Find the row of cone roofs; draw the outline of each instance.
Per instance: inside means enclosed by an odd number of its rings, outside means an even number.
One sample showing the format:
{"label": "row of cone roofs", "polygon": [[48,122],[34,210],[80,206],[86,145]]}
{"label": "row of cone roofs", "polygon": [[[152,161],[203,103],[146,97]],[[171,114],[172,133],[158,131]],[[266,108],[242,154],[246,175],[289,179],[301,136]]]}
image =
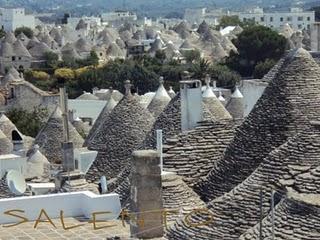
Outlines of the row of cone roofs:
{"label": "row of cone roofs", "polygon": [[[171,88],[168,93],[163,85],[163,79],[161,78],[159,87],[148,105],[147,109],[139,103],[139,97],[131,95],[130,89],[130,82],[126,81],[126,93],[122,100],[118,103],[113,99],[112,94],[109,94],[109,99],[105,107],[90,132],[85,145],[89,144],[92,150],[93,141],[97,141],[98,136],[104,135],[101,129],[105,130],[107,124],[111,124],[114,126],[107,126],[108,129],[113,131],[113,137],[119,137],[113,141],[108,142],[114,146],[117,145],[127,150],[124,156],[115,156],[116,160],[128,158],[133,150],[140,140],[146,137],[147,131],[151,126],[154,120],[168,105],[175,106],[179,103],[180,99],[179,94],[175,95],[174,91]],[[50,117],[46,125],[41,129],[34,142],[37,147],[37,153],[40,152],[53,164],[60,163],[62,158],[61,153],[61,143],[63,130],[62,123],[62,113],[58,106]],[[181,199],[184,203],[185,207],[190,207],[188,200],[194,204],[199,202],[199,197],[183,182],[181,177],[171,175],[166,177],[167,187],[170,191],[185,192]],[[217,104],[220,109],[223,113],[221,117],[231,118],[230,114],[228,113],[215,95],[209,85],[210,82],[207,78],[207,87],[203,94],[205,99],[216,99],[211,103],[206,103],[204,105]],[[76,126],[73,121],[73,125],[69,122],[70,138],[76,148],[81,148],[84,142],[74,126]],[[172,194],[167,192],[167,202],[172,202]],[[127,120],[127,122],[121,122],[115,125],[115,118],[122,120]],[[180,128],[181,123],[178,122],[174,123],[176,129]],[[123,153],[124,151],[113,149],[112,153]],[[103,176],[108,170],[104,168],[100,169]],[[44,179],[38,176],[38,181],[47,181],[50,179]],[[113,118],[106,123],[107,118]],[[94,169],[97,165],[96,162],[92,168]],[[103,150],[98,153],[104,155]],[[177,112],[176,117],[182,113]],[[212,111],[216,110],[213,106]],[[7,153],[12,150],[8,149]],[[194,201],[191,201],[191,196]],[[173,189],[180,189],[179,191]],[[97,160],[99,162],[99,156]]]}
{"label": "row of cone roofs", "polygon": [[311,39],[310,35],[307,30],[301,30],[303,31],[298,30],[294,30],[288,23],[284,24],[283,24],[279,31],[279,34],[283,36],[287,39],[290,48],[293,49],[302,41],[302,43],[304,48],[309,50],[309,49],[311,46]]}
{"label": "row of cone roofs", "polygon": [[[262,238],[272,238],[272,230],[274,230],[275,239],[318,239],[320,227],[316,222],[320,219],[319,190],[320,179],[319,170],[320,135],[319,110],[320,85],[318,80],[320,76],[320,68],[308,52],[300,48],[292,51],[280,61],[280,65],[261,97],[250,114],[238,128],[231,143],[227,146],[221,157],[216,161],[209,174],[192,187],[207,204],[210,215],[214,216],[214,220],[204,227],[190,228],[183,219],[177,221],[170,229],[167,234],[168,239],[191,239],[195,236],[199,239],[259,239],[260,199],[260,190],[263,194],[262,217],[264,218],[263,223]],[[273,218],[270,211],[270,197],[273,190],[275,191],[275,217]],[[199,213],[194,215],[191,220],[199,222],[208,219],[208,215]],[[274,221],[274,228],[272,226],[272,217]],[[302,98],[300,92],[304,93]]]}
{"label": "row of cone roofs", "polygon": [[203,50],[209,56],[213,56],[218,60],[228,55],[231,50],[237,51],[235,47],[230,40],[243,30],[238,26],[230,36],[222,36],[219,31],[212,30],[206,22],[201,23],[196,31],[190,28],[186,22],[182,22],[170,30],[164,30],[156,31],[150,28],[138,29],[132,24],[127,24],[119,29],[106,28],[93,36],[83,36],[75,41],[69,36],[73,30],[65,26],[61,28],[55,27],[48,29],[44,27],[40,27],[35,30],[36,35],[29,39],[24,33],[20,33],[16,38],[12,32],[7,32],[1,43],[0,53],[2,57],[8,57],[15,56],[38,59],[43,57],[44,53],[52,51],[62,56],[66,55],[67,57],[81,58],[92,50],[103,51],[109,56],[122,58],[126,56],[126,46],[139,44],[142,39],[156,39],[149,50],[150,54],[154,54],[158,50],[164,50],[169,58],[181,56],[181,51],[185,50],[196,49]]}
{"label": "row of cone roofs", "polygon": [[[319,207],[317,203],[320,180],[319,160],[320,146],[319,124],[320,76],[320,69],[308,52],[301,48],[296,49],[285,56],[265,91],[250,114],[236,130],[230,143],[223,145],[223,137],[212,141],[208,149],[215,151],[216,146],[224,147],[224,151],[211,167],[207,176],[193,180],[194,184],[178,184],[184,189],[173,189],[170,193],[178,203],[184,206],[185,196],[190,196],[197,201],[197,205],[204,205],[191,188],[206,202],[206,206],[215,219],[205,227],[191,227],[181,218],[166,232],[169,239],[193,239],[196,235],[198,239],[218,239],[222,237],[229,239],[256,239],[259,219],[259,195],[261,189],[264,195],[263,212],[265,227],[263,234],[268,238],[271,233],[271,228],[269,212],[271,190],[276,190],[280,200],[275,209],[275,231],[277,239],[319,239]],[[98,156],[90,170],[87,178],[96,181],[102,175],[107,175],[113,190],[125,196],[128,190],[130,171],[130,156],[135,149],[149,147],[154,148],[156,144],[147,138],[154,139],[156,129],[163,129],[165,142],[173,142],[172,136],[182,136],[179,129],[179,93],[174,97],[155,120],[151,113],[139,105],[137,98],[130,94],[130,83],[127,82],[127,91],[124,97],[103,120],[97,131],[87,143],[90,149],[98,150]],[[211,126],[211,135],[222,134],[229,129],[219,127],[219,122],[212,118],[205,123]],[[199,128],[186,134],[192,138],[187,144],[199,138],[196,133],[201,131],[205,125],[201,123]],[[199,213],[191,218],[196,222],[207,219],[207,215]],[[190,170],[184,166],[176,164],[176,172],[180,174],[179,170],[186,172]],[[186,143],[178,140],[177,147],[181,149]],[[164,156],[164,166],[166,170],[166,162],[172,157]],[[175,153],[184,157],[184,151]],[[194,160],[201,163],[202,158]],[[286,195],[286,191],[294,193]],[[170,191],[168,185],[165,191]],[[181,175],[183,181],[185,176]]]}
{"label": "row of cone roofs", "polygon": [[[140,106],[137,100],[128,90],[125,96],[107,116],[87,143],[90,148],[99,152],[97,157],[87,176],[90,181],[97,181],[101,175],[107,175],[111,190],[120,193],[124,206],[130,190],[130,156],[133,150],[144,148],[155,148],[154,138],[156,129],[164,129],[164,143],[172,144],[176,150],[175,155],[180,155],[182,161],[169,170],[174,171],[187,183],[183,188],[188,194],[193,194],[191,187],[202,200],[191,206],[206,206],[214,220],[204,227],[199,226],[191,228],[183,218],[177,220],[167,231],[167,238],[172,239],[208,239],[218,239],[222,237],[228,239],[256,239],[259,233],[257,226],[260,217],[259,202],[261,189],[263,193],[263,214],[265,225],[264,237],[269,237],[271,233],[270,214],[269,216],[271,191],[275,190],[278,197],[275,216],[275,233],[277,239],[318,239],[320,227],[316,220],[320,220],[319,197],[320,172],[319,168],[320,138],[319,108],[320,90],[320,67],[306,50],[299,48],[290,52],[281,60],[266,89],[250,114],[233,133],[230,142],[223,144],[224,134],[233,127],[222,123],[228,121],[232,123],[232,119],[219,121],[215,118],[207,119],[193,131],[181,134],[179,123],[179,93],[174,97],[154,121],[149,121],[154,116]],[[187,181],[191,167],[181,163],[186,156],[187,149],[193,153],[201,150],[199,136],[205,127],[208,132],[202,139],[219,134],[219,139],[213,139],[207,149],[221,155],[212,162],[207,162],[211,168],[205,176]],[[186,195],[171,191],[172,195],[178,205],[185,206],[183,200]],[[208,219],[208,215],[200,212],[191,217],[194,222],[204,221]],[[164,154],[164,168],[166,169],[173,156]],[[192,164],[203,166],[203,158],[196,158]],[[130,108],[136,110],[130,115],[126,114]],[[199,141],[199,147],[195,144],[190,147],[190,143]],[[135,134],[130,133],[129,129],[133,130]],[[197,195],[193,195],[192,199],[196,199]],[[217,152],[223,147],[222,153]],[[198,169],[200,172],[207,169]],[[314,219],[309,223],[308,219]]]}
{"label": "row of cone roofs", "polygon": [[[26,179],[39,178],[39,179],[46,178],[49,173],[48,170],[49,166],[49,162],[45,156],[39,151],[39,146],[33,143],[33,139],[20,133],[14,124],[7,118],[5,114],[1,114],[0,119],[0,155],[9,155],[13,153],[23,156],[25,155],[24,149],[30,149],[27,160],[27,171],[25,177]],[[13,132],[20,136],[22,140],[16,140],[13,136]],[[17,144],[22,146],[18,148],[13,146]]]}

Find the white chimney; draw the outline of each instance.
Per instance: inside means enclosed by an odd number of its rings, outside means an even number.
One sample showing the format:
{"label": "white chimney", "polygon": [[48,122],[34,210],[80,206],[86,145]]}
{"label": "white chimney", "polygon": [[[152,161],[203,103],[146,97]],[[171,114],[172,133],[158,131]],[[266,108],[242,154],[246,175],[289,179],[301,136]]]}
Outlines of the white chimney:
{"label": "white chimney", "polygon": [[200,80],[185,80],[180,82],[181,105],[181,130],[184,131],[189,130],[195,128],[198,122],[203,120],[202,96],[202,85]]}

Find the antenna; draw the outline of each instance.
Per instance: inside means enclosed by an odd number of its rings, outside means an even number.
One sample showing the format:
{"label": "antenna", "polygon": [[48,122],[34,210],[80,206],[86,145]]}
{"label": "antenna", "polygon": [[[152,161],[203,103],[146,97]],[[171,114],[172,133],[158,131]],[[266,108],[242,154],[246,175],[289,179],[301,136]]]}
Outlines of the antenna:
{"label": "antenna", "polygon": [[6,180],[8,187],[12,193],[18,196],[19,196],[23,195],[26,190],[26,183],[24,178],[21,173],[15,170],[9,170],[6,176]]}
{"label": "antenna", "polygon": [[63,134],[64,142],[69,142],[69,133],[68,116],[68,108],[67,103],[66,90],[65,86],[61,87],[60,88],[60,101],[62,113],[63,119]]}
{"label": "antenna", "polygon": [[101,188],[101,193],[103,194],[107,193],[108,190],[107,185],[107,181],[105,176],[101,176],[100,180]]}

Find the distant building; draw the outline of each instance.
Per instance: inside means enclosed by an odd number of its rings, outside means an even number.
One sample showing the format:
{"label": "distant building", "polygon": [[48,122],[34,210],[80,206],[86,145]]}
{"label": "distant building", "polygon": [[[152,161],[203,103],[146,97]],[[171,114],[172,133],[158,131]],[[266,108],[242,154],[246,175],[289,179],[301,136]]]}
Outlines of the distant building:
{"label": "distant building", "polygon": [[32,15],[25,15],[25,10],[22,8],[16,8],[12,9],[0,8],[0,27],[6,31],[13,31],[17,28],[20,27],[28,27],[32,29],[34,29],[36,24],[35,23],[35,17]]}
{"label": "distant building", "polygon": [[287,23],[295,30],[311,29],[315,21],[315,11],[304,11],[299,8],[292,8],[287,12],[266,12],[261,8],[256,8],[251,11],[244,13],[237,13],[241,21],[247,21],[252,20],[261,25],[276,29],[280,29]]}
{"label": "distant building", "polygon": [[84,22],[88,27],[89,28],[100,26],[101,26],[101,19],[102,18],[96,17],[91,16],[91,17],[84,16],[82,17],[69,17],[67,20],[67,26],[71,28],[71,29],[75,29],[81,20],[85,21]]}
{"label": "distant building", "polygon": [[137,21],[137,15],[131,12],[127,11],[113,11],[115,12],[111,12],[103,13],[101,16],[103,22],[107,22],[109,25],[118,26],[126,22],[130,22]]}
{"label": "distant building", "polygon": [[195,23],[199,24],[204,21],[211,25],[217,25],[219,24],[219,20],[222,16],[227,15],[229,15],[229,12],[226,12],[221,9],[213,10],[209,10],[205,8],[197,8],[195,9],[187,9],[185,10],[184,19],[188,21],[188,22],[192,24]]}
{"label": "distant building", "polygon": [[317,22],[313,24],[311,31],[311,50],[313,51],[320,52],[320,22]]}

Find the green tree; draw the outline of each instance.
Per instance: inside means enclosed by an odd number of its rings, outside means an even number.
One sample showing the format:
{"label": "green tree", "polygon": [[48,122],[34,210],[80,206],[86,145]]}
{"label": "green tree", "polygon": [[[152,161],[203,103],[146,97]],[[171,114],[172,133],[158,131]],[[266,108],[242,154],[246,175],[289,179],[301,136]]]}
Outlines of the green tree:
{"label": "green tree", "polygon": [[21,33],[23,32],[28,38],[32,38],[34,33],[33,32],[31,28],[27,27],[19,27],[18,29],[17,27],[14,33],[15,33],[15,36],[17,36]]}
{"label": "green tree", "polygon": [[164,51],[162,50],[157,50],[155,54],[155,58],[158,59],[162,64],[165,60],[166,58],[166,55]]}
{"label": "green tree", "polygon": [[217,81],[217,86],[222,87],[228,88],[230,89],[234,87],[236,83],[240,81],[241,79],[240,75],[237,73],[229,69],[226,65],[218,64],[212,64],[209,69],[208,72],[212,78],[213,79]]}
{"label": "green tree", "polygon": [[59,59],[59,58],[58,54],[55,53],[51,51],[47,52],[44,53],[44,58],[46,62],[46,66],[50,68],[53,68],[54,69],[58,67]]}
{"label": "green tree", "polygon": [[89,65],[96,66],[99,64],[99,58],[95,51],[91,51],[89,56],[87,57],[86,61],[86,65],[89,66]]}
{"label": "green tree", "polygon": [[208,72],[210,65],[209,61],[204,59],[201,59],[195,63],[191,66],[190,72],[194,73],[193,74],[193,77],[196,78],[203,79]]}
{"label": "green tree", "polygon": [[16,126],[22,134],[33,137],[37,137],[36,136],[44,124],[48,116],[48,112],[46,108],[42,108],[38,107],[39,108],[33,108],[35,109],[31,112],[21,109],[12,109],[5,113],[8,117]]}
{"label": "green tree", "polygon": [[263,78],[264,75],[267,74],[276,63],[276,61],[275,60],[267,59],[263,62],[260,62],[256,65],[253,73],[253,77],[257,79],[259,79]]}
{"label": "green tree", "polygon": [[55,78],[59,79],[70,80],[74,79],[75,77],[75,73],[73,69],[67,68],[58,68],[60,69],[56,69],[54,73]]}
{"label": "green tree", "polygon": [[191,63],[195,61],[199,61],[201,56],[201,54],[199,50],[195,49],[196,50],[191,50],[183,52],[183,55],[187,63]]}
{"label": "green tree", "polygon": [[222,16],[219,22],[219,28],[224,28],[228,26],[237,26],[237,25],[241,26],[242,24],[242,23],[238,16]]}
{"label": "green tree", "polygon": [[232,51],[229,56],[226,60],[227,65],[232,69],[239,72],[243,76],[252,76],[254,69],[258,62],[263,62],[267,59],[278,61],[284,53],[286,48],[287,41],[284,37],[280,35],[275,31],[269,28],[262,26],[255,25],[245,28],[243,32],[239,34],[238,38],[233,41],[238,50],[238,54]]}

